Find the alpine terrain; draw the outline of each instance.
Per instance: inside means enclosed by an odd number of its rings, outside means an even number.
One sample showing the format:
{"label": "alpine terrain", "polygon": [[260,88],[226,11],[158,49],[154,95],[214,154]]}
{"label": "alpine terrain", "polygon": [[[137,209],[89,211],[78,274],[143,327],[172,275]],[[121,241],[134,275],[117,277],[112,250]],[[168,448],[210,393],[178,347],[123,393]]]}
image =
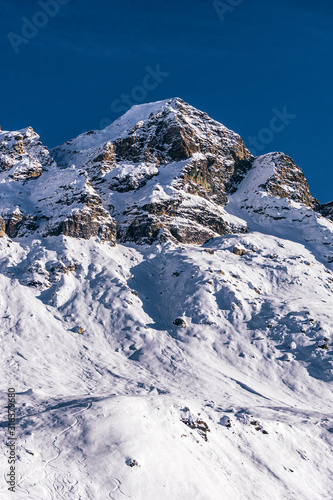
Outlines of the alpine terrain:
{"label": "alpine terrain", "polygon": [[[89,131],[49,151],[31,127],[16,131],[0,131],[0,246],[1,390],[0,499],[63,500],[316,500],[333,498],[333,395],[333,202],[324,205],[312,197],[305,175],[292,159],[279,151],[254,158],[238,135],[179,98],[135,106],[104,130]],[[8,389],[15,392],[15,426],[9,416]],[[14,466],[9,465],[10,453],[13,448]]]}

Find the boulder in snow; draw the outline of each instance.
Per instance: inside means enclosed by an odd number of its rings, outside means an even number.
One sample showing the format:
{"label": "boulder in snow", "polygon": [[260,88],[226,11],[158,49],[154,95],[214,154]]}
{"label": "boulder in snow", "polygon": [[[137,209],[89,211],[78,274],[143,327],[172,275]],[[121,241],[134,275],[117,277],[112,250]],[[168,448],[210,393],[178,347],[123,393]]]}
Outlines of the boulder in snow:
{"label": "boulder in snow", "polygon": [[173,320],[173,324],[176,326],[184,328],[187,326],[186,322],[181,318],[177,318]]}
{"label": "boulder in snow", "polygon": [[241,256],[245,254],[246,253],[246,249],[243,247],[239,246],[235,246],[233,249],[233,253],[236,255],[240,255]]}

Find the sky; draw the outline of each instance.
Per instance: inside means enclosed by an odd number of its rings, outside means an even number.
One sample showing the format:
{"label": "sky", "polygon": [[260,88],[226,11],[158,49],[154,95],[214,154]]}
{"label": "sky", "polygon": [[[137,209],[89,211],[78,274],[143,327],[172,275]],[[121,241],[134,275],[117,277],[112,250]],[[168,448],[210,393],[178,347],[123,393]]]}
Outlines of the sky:
{"label": "sky", "polygon": [[184,0],[0,0],[1,15],[0,24],[1,101],[0,124],[3,130],[15,130],[31,125],[46,145],[52,147],[72,138],[87,130],[103,128],[120,116],[132,105],[175,97],[180,97],[241,135],[247,147],[256,155],[272,151],[282,151],[293,158],[302,169],[309,183],[312,194],[323,203],[333,200],[331,148],[333,121],[332,81],[333,77],[333,2],[328,0]]}

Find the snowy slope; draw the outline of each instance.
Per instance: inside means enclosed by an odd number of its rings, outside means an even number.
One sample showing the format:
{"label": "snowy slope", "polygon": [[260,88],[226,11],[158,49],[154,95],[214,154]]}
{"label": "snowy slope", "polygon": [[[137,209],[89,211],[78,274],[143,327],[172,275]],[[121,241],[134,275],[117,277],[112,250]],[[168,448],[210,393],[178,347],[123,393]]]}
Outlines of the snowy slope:
{"label": "snowy slope", "polygon": [[[20,193],[21,213],[43,210],[51,219],[38,221],[38,227],[12,237],[5,234],[0,240],[1,393],[2,397],[0,464],[1,469],[0,498],[11,498],[4,477],[8,470],[6,442],[6,391],[11,385],[17,390],[17,498],[38,499],[195,499],[201,500],[332,499],[333,382],[332,318],[333,303],[332,236],[333,222],[319,214],[298,168],[288,163],[278,152],[251,160],[251,165],[226,192],[228,204],[223,206],[205,184],[205,192],[191,193],[191,180],[180,181],[184,166],[195,157],[205,170],[206,153],[189,151],[190,159],[172,160],[167,154],[159,164],[116,159],[106,168],[104,159],[97,161],[94,177],[91,164],[77,162],[109,141],[124,139],[129,128],[164,109],[174,117],[171,100],[135,108],[104,131],[77,139],[79,145],[54,155],[61,167],[51,164],[36,180],[9,179],[10,167],[1,186],[8,209],[19,205],[13,193]],[[99,206],[123,225],[123,211],[181,197],[182,211],[163,213],[175,224],[189,224],[194,214],[215,214],[216,219],[228,223],[232,230],[220,235],[207,226],[214,237],[199,246],[167,236],[138,244],[125,238],[117,246],[96,236],[49,235],[43,228],[55,220],[83,207],[80,193],[86,190],[98,198]],[[111,187],[112,181],[122,173],[139,180],[143,171],[154,175],[125,192]],[[212,126],[200,113],[196,129]],[[186,119],[190,121],[196,111],[187,110]],[[229,139],[218,152],[229,150]],[[138,209],[132,220],[142,216]],[[275,190],[276,178],[282,191]]]}

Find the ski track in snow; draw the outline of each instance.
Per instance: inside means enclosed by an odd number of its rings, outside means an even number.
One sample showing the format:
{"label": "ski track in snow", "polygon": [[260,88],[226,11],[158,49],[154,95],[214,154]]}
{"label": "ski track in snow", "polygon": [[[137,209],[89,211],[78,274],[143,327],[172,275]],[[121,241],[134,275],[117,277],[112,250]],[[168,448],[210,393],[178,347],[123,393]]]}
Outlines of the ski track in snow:
{"label": "ski track in snow", "polygon": [[[78,420],[77,415],[88,410],[91,406],[91,403],[88,403],[86,408],[80,410],[73,414],[72,415],[75,419],[75,421],[68,427],[59,433],[55,436],[52,442],[52,446],[57,449],[57,455],[51,459],[48,460],[45,465],[44,468],[46,472],[46,480],[48,476],[47,469],[47,467],[51,467],[58,471],[61,469],[59,469],[53,465],[50,464],[55,461],[59,458],[59,457],[61,453],[61,449],[56,445],[56,442],[61,435],[66,434],[69,430],[73,428],[78,424]],[[49,500],[53,500],[55,498],[63,498],[63,496],[59,496],[59,492],[58,487],[56,490],[53,486],[54,490],[54,495],[57,495],[55,496],[51,496]],[[59,476],[57,476],[57,480],[59,481]],[[75,485],[78,482],[76,481]],[[64,480],[63,482],[66,484]]]}
{"label": "ski track in snow", "polygon": [[[87,411],[93,403],[89,402],[86,407],[72,414],[71,417],[75,418],[73,423],[55,435],[52,440],[52,446],[57,450],[57,454],[52,458],[47,460],[42,469],[39,469],[18,480],[17,485],[18,490],[25,493],[31,498],[41,498],[42,500],[50,500],[65,499],[69,491],[71,491],[71,496],[73,499],[72,492],[75,496],[75,486],[78,482],[78,479],[73,482],[67,479],[68,473],[62,473],[61,470],[51,463],[55,461],[60,457],[61,449],[56,444],[59,437],[74,428],[79,423],[77,416],[81,413]],[[35,474],[42,470],[44,473],[43,482],[47,488],[48,495],[48,499],[44,497],[31,497],[31,493],[21,485],[29,478],[31,478]],[[49,466],[59,473],[57,475],[46,472]],[[50,411],[51,409],[44,411]]]}
{"label": "ski track in snow", "polygon": [[[140,429],[149,437],[158,429],[170,428],[174,449],[193,438],[193,446],[202,446],[200,436],[193,430],[188,434],[188,428],[182,424],[184,436],[177,445],[178,437],[172,436],[173,428],[180,417],[175,410],[169,411],[175,403],[178,409],[189,405],[192,414],[206,412],[204,419],[212,429],[208,437],[208,443],[219,435],[224,439],[228,438],[228,446],[233,446],[229,440],[235,432],[236,448],[241,446],[242,439],[252,439],[255,447],[260,435],[250,426],[251,415],[269,429],[269,437],[279,432],[280,425],[285,433],[290,429],[317,428],[320,433],[331,426],[330,398],[322,399],[322,412],[315,401],[311,405],[311,397],[306,397],[306,391],[295,388],[293,384],[302,376],[305,389],[314,393],[315,380],[307,375],[307,364],[292,358],[292,362],[273,361],[261,354],[260,349],[267,349],[279,336],[273,329],[265,329],[266,318],[258,318],[253,334],[242,326],[244,319],[248,324],[247,297],[251,297],[249,303],[255,312],[254,294],[244,280],[265,282],[258,272],[262,274],[272,266],[274,270],[277,265],[259,252],[242,260],[233,256],[229,249],[237,239],[236,235],[210,244],[215,246],[215,255],[208,254],[198,247],[173,249],[169,247],[152,249],[149,253],[144,250],[144,259],[137,253],[120,246],[116,251],[108,249],[108,255],[116,257],[111,265],[114,271],[104,271],[114,276],[121,271],[118,282],[120,286],[113,297],[115,315],[113,320],[122,326],[112,327],[111,332],[118,332],[116,338],[113,333],[107,342],[119,341],[124,353],[130,357],[134,351],[127,347],[137,343],[136,348],[142,348],[143,357],[140,362],[128,360],[124,371],[119,358],[120,354],[107,348],[105,333],[99,334],[99,327],[89,331],[87,336],[73,336],[71,319],[65,320],[69,307],[76,307],[76,314],[82,315],[82,324],[88,324],[88,317],[81,301],[89,299],[89,287],[78,293],[78,288],[87,283],[78,279],[72,284],[65,281],[57,285],[59,299],[64,286],[76,288],[75,299],[62,309],[49,308],[57,315],[57,325],[67,325],[67,333],[61,332],[60,337],[67,335],[74,341],[71,353],[80,352],[80,363],[89,361],[91,368],[87,373],[87,383],[90,387],[85,397],[68,395],[48,401],[42,398],[39,404],[30,405],[26,415],[18,415],[17,423],[25,428],[27,423],[30,429],[34,428],[39,419],[43,419],[44,427],[48,425],[48,415],[54,414],[59,415],[74,406],[86,405],[73,413],[74,421],[49,438],[57,454],[18,479],[18,490],[23,497],[40,499],[67,498],[94,498],[95,492],[76,492],[79,487],[77,467],[86,466],[79,471],[91,470],[88,476],[93,477],[89,456],[83,457],[75,451],[74,468],[64,473],[63,451],[67,451],[59,442],[60,437],[68,434],[77,427],[80,413],[84,424],[90,428],[88,416],[108,412],[107,408],[113,411],[115,422],[128,421],[123,430],[128,433],[127,428]],[[106,498],[137,498],[129,474],[141,474],[144,466],[124,469],[116,458],[108,475],[104,494]],[[135,328],[127,328],[128,306],[124,308],[118,300],[119,293],[136,303],[131,315],[139,314],[140,321],[150,327],[141,329],[140,323],[135,319],[140,335],[136,335]],[[280,493],[275,498],[284,498],[285,480],[276,468],[261,464],[260,466],[271,482],[278,484]],[[216,450],[210,452],[214,463],[213,470],[221,471],[234,483],[234,467],[222,462],[218,444]],[[260,364],[264,362],[271,378],[277,368],[281,374],[281,378],[273,391],[269,379],[263,379],[250,369],[251,364],[260,374]],[[136,402],[130,395],[136,384],[134,380],[139,375],[142,381],[135,388],[140,399],[150,397],[152,406],[136,411]],[[222,312],[232,303],[238,301],[237,297],[228,298],[229,291],[233,290],[233,282],[239,285],[233,294],[242,295],[243,306],[238,306],[237,315],[228,309],[225,317]],[[184,330],[172,326],[173,317],[185,314],[188,325]],[[21,400],[29,402],[30,398],[39,400],[39,396],[30,390],[21,390],[20,394]],[[111,299],[103,294],[98,312],[88,308],[87,314],[102,315],[104,325],[103,303]],[[220,423],[228,414],[232,420],[231,432],[223,437],[225,425]],[[312,452],[301,448],[297,452],[298,460],[309,463],[308,457]],[[307,325],[306,318],[316,314],[306,315],[299,305],[301,315],[294,318],[301,325]],[[145,415],[141,424],[131,422],[136,413]],[[214,294],[219,294],[227,287],[225,298],[216,303]],[[26,433],[22,442],[27,449],[34,449]],[[35,476],[43,487],[43,493],[35,493]],[[20,346],[19,350],[29,362],[32,353]],[[294,249],[285,248],[280,258],[282,262],[286,255],[294,254]],[[102,270],[98,268],[102,253],[97,253],[94,264],[101,276]],[[258,244],[258,235],[245,235],[246,239]],[[271,302],[267,318],[274,315],[275,302]],[[111,357],[112,365],[102,356],[105,348]],[[107,286],[110,278],[97,281],[97,286]],[[239,353],[247,350],[248,354],[239,365]],[[162,372],[160,362],[161,356],[170,363],[169,368],[166,363]],[[156,388],[168,386],[168,394],[159,393]],[[190,298],[186,307],[180,298],[184,295]],[[196,452],[194,447],[190,455],[196,464]],[[71,360],[70,366],[76,370],[80,366]],[[287,498],[296,498],[300,495],[289,492]],[[207,290],[205,282],[210,279],[214,280]],[[224,275],[216,274],[219,267],[224,269]],[[115,443],[122,439],[116,434],[113,439]],[[256,498],[253,491],[249,490],[249,498]],[[329,498],[323,490],[319,498]],[[210,350],[211,341],[216,344],[216,349]],[[305,287],[308,278],[306,274],[302,279]],[[107,373],[103,368],[104,362],[110,368]],[[46,335],[51,336],[51,330],[46,326]],[[318,276],[322,274],[321,263],[318,267]],[[199,344],[201,345],[200,356],[196,356]],[[242,329],[241,336],[237,336],[237,328]],[[296,263],[291,265],[290,270],[297,269]],[[208,497],[214,499],[214,493],[210,492]],[[318,387],[324,388],[319,378]],[[131,255],[136,256],[134,261],[129,260]],[[136,290],[137,296],[132,294],[130,290]],[[58,351],[57,360],[61,361],[61,357]],[[325,310],[321,314],[325,322]],[[1,421],[1,427],[5,427],[5,421]],[[118,400],[120,394],[126,399]],[[165,410],[156,410],[161,405]],[[78,375],[82,377],[83,372],[79,370]],[[170,490],[165,490],[166,494],[171,495]],[[123,262],[119,269],[117,262]],[[304,493],[304,499],[311,498]],[[120,330],[125,326],[124,335]],[[275,336],[269,337],[271,330]],[[179,366],[177,359],[183,360]],[[63,364],[63,374],[67,370]],[[141,335],[146,336],[143,343]],[[74,243],[74,252],[78,252]],[[87,365],[81,365],[85,371]],[[112,389],[106,385],[112,383]],[[307,307],[312,309],[312,302]],[[262,301],[260,296],[255,300]],[[292,340],[288,333],[287,339]],[[221,365],[221,355],[224,360]],[[149,447],[146,452],[149,457]],[[118,468],[120,474],[115,474]],[[296,377],[292,374],[296,370]],[[45,336],[46,347],[48,342]],[[103,439],[100,444],[103,448]],[[101,388],[96,390],[101,383]]]}
{"label": "ski track in snow", "polygon": [[108,497],[113,500],[118,500],[112,495],[116,492],[118,492],[123,496],[124,496],[128,498],[132,498],[133,497],[129,496],[122,492],[121,487],[121,482],[116,478],[112,478],[115,484],[114,488],[108,493]]}

